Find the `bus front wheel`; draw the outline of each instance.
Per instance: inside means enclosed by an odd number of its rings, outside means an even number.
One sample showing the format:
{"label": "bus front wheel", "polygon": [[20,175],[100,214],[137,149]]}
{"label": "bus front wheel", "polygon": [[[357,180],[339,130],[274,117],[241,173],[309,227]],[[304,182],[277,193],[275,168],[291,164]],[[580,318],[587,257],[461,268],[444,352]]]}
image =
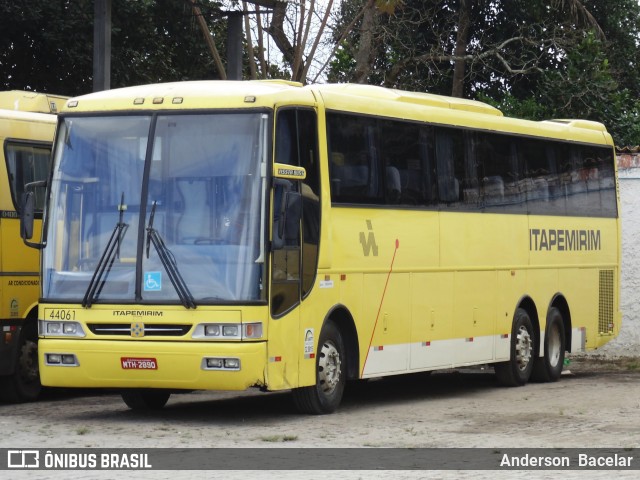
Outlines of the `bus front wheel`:
{"label": "bus front wheel", "polygon": [[16,364],[14,374],[3,377],[0,377],[0,399],[12,403],[27,402],[36,400],[41,392],[42,388],[39,377],[38,354],[38,335],[35,323],[27,323],[23,328],[19,335],[16,355]]}
{"label": "bus front wheel", "polygon": [[518,308],[515,313],[512,328],[510,350],[510,361],[495,364],[494,368],[498,381],[505,386],[521,386],[525,384],[531,376],[534,364],[535,340],[535,336],[533,326],[530,317],[526,310]]}
{"label": "bus front wheel", "polygon": [[316,384],[311,386],[296,388],[292,392],[295,405],[300,412],[313,414],[317,415],[331,413],[336,410],[340,403],[343,395],[346,379],[346,371],[344,342],[340,331],[333,321],[329,321],[323,328],[320,336],[316,358]]}
{"label": "bus front wheel", "polygon": [[128,407],[134,410],[155,410],[162,409],[166,404],[170,396],[170,392],[162,390],[132,390],[123,392],[121,394],[123,400]]}
{"label": "bus front wheel", "polygon": [[534,367],[532,375],[532,380],[542,382],[550,382],[557,381],[560,377],[564,366],[565,344],[565,333],[563,320],[561,312],[557,308],[553,307],[548,311],[544,340],[544,355],[535,359]]}

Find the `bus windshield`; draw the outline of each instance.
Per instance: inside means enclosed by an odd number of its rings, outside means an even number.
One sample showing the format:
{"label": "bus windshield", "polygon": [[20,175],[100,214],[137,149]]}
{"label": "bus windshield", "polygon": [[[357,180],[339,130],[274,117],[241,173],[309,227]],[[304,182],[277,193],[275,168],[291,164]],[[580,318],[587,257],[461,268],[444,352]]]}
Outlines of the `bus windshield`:
{"label": "bus windshield", "polygon": [[124,116],[67,117],[62,119],[58,133],[51,190],[54,203],[49,206],[45,248],[43,252],[43,297],[48,300],[77,300],[86,306],[102,302],[181,303],[188,308],[203,304],[255,301],[263,300],[264,189],[261,164],[265,161],[265,114],[251,113],[134,115]]}

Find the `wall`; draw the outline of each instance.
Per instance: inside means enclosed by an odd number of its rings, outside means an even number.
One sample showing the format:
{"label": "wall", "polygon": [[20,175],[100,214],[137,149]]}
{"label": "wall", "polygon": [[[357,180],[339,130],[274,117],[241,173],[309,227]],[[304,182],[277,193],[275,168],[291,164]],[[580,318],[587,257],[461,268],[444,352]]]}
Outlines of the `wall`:
{"label": "wall", "polygon": [[640,356],[640,251],[638,239],[640,239],[640,153],[623,153],[618,156],[618,162],[621,205],[622,229],[622,268],[621,291],[621,309],[623,313],[623,321],[620,336],[600,350],[613,355],[626,356]]}

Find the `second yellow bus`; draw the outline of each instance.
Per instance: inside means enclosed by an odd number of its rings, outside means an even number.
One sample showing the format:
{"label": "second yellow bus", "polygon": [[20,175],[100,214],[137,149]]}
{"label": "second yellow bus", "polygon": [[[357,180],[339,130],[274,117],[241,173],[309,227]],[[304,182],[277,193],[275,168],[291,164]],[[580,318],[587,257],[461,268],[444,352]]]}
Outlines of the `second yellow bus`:
{"label": "second yellow bus", "polygon": [[[26,247],[20,238],[19,221],[19,207],[25,184],[48,179],[51,149],[56,123],[55,113],[66,97],[23,91],[0,92],[0,205],[0,399],[12,402],[34,400],[39,395],[41,388],[39,377],[37,349],[37,304],[39,292],[39,253]],[[44,188],[35,190],[35,209],[38,231],[44,203]]]}

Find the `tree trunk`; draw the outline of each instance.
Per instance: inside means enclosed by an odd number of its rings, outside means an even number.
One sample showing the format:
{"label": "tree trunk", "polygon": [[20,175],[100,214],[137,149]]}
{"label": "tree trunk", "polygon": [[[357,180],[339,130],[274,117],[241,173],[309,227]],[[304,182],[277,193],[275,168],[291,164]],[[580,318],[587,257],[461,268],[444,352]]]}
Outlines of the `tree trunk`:
{"label": "tree trunk", "polygon": [[364,11],[358,49],[355,56],[356,64],[354,75],[354,83],[366,83],[369,74],[371,70],[371,61],[373,46],[373,31],[375,23],[375,18],[376,12],[374,0],[369,0],[366,8]]}
{"label": "tree trunk", "polygon": [[470,0],[460,0],[459,21],[454,54],[456,58],[454,62],[454,70],[452,86],[452,97],[464,97],[464,82],[466,66],[465,58],[467,45],[470,23],[470,14],[471,4]]}
{"label": "tree trunk", "polygon": [[[276,2],[272,15],[271,22],[266,31],[270,34],[279,50],[283,55],[285,63],[286,62],[293,68],[295,61],[295,49],[288,38],[283,26],[286,16],[286,12],[287,2]],[[292,80],[294,80],[297,72],[292,72]]]}

